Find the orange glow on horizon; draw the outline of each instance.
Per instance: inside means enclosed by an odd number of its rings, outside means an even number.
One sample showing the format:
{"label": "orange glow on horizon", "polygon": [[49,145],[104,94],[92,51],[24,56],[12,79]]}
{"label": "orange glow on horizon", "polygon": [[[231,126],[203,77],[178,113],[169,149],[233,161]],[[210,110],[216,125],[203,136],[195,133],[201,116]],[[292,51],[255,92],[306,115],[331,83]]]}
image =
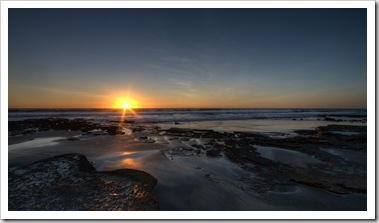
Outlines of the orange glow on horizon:
{"label": "orange glow on horizon", "polygon": [[118,109],[120,109],[122,112],[119,123],[120,127],[121,127],[125,120],[125,117],[127,113],[130,113],[135,116],[140,117],[137,112],[132,109],[137,108],[138,108],[137,103],[137,101],[133,99],[124,97],[125,98],[117,97],[115,100],[115,102],[113,108]]}
{"label": "orange glow on horizon", "polygon": [[129,109],[138,108],[137,103],[137,101],[133,99],[124,97],[117,97],[115,100],[113,107],[113,108],[120,109]]}

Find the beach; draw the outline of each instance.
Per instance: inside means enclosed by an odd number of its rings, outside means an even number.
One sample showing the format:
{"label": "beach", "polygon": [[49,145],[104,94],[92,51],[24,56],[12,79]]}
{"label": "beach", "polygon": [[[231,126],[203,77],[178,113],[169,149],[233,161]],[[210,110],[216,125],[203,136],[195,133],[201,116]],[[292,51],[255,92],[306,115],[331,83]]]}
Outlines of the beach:
{"label": "beach", "polygon": [[[211,120],[180,122],[140,123],[124,121],[106,121],[98,122],[87,119],[59,119],[55,118],[41,119],[27,119],[20,121],[9,121],[8,154],[9,173],[13,173],[19,168],[25,168],[37,161],[65,154],[81,154],[85,156],[96,171],[100,173],[122,169],[132,169],[151,175],[157,182],[144,192],[154,194],[148,198],[157,204],[148,206],[154,210],[167,211],[361,211],[367,209],[367,130],[365,118],[352,116],[343,120],[319,118],[264,119],[224,120]],[[18,197],[17,190],[9,189],[10,196]],[[11,204],[15,209],[20,210],[16,204]],[[108,198],[102,201],[111,203]]]}
{"label": "beach", "polygon": [[375,108],[374,43],[373,38],[375,7],[374,2],[298,2],[294,8],[286,3],[259,1],[185,2],[161,2],[146,4],[142,2],[91,2],[87,3],[47,2],[40,6],[10,1],[4,4],[2,15],[5,51],[2,67],[2,107],[7,108],[2,113],[2,183],[2,218],[7,219],[305,219],[375,219]]}

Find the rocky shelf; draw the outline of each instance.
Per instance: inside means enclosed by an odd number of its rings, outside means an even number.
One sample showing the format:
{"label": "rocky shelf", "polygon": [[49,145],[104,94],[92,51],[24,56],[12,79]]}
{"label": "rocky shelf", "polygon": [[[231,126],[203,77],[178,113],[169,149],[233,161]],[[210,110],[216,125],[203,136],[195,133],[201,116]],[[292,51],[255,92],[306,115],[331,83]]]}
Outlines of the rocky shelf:
{"label": "rocky shelf", "polygon": [[84,155],[73,153],[53,157],[36,162],[28,166],[10,169],[9,174],[8,186],[9,190],[8,207],[10,211],[140,211],[145,210],[149,211],[158,210],[158,203],[155,195],[152,191],[157,182],[155,178],[146,172],[128,169],[124,169],[102,172],[98,172],[87,159]]}
{"label": "rocky shelf", "polygon": [[[241,177],[241,180],[249,184],[252,190],[259,193],[265,193],[269,191],[278,191],[291,185],[300,184],[323,189],[336,194],[350,194],[354,193],[367,194],[367,189],[366,162],[360,163],[353,160],[346,159],[328,152],[322,150],[323,147],[334,148],[339,151],[351,151],[358,154],[366,155],[367,149],[367,128],[364,126],[340,125],[329,125],[315,128],[315,130],[294,130],[298,135],[294,137],[274,138],[256,133],[241,132],[223,133],[208,130],[170,129],[166,130],[166,134],[175,137],[200,137],[204,139],[210,139],[207,144],[199,149],[191,147],[193,151],[199,151],[194,155],[200,155],[204,153],[209,157],[225,156],[231,161],[240,165],[242,169],[252,173],[260,177],[260,180]],[[283,153],[300,154],[302,158],[306,156],[317,162],[299,166],[292,163],[274,160],[264,157],[257,150],[258,145],[268,149],[279,150]],[[174,156],[179,151],[174,151]],[[188,147],[185,151],[191,150]],[[171,150],[169,154],[173,155]]]}

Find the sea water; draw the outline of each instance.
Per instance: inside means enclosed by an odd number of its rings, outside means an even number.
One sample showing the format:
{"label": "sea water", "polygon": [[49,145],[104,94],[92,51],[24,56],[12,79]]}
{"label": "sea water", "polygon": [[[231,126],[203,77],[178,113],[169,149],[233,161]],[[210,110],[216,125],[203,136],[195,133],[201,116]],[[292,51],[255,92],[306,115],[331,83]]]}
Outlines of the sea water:
{"label": "sea water", "polygon": [[307,120],[309,121],[330,119],[337,120],[366,122],[367,109],[207,109],[203,108],[195,109],[191,108],[185,109],[160,109],[136,109],[130,110],[126,109],[124,113],[122,109],[8,109],[8,120],[13,121],[29,119],[54,118],[65,118],[72,119],[79,118],[92,119],[98,121],[120,120],[122,117],[126,120],[138,123],[161,123],[207,121],[243,120],[255,119],[256,120]]}

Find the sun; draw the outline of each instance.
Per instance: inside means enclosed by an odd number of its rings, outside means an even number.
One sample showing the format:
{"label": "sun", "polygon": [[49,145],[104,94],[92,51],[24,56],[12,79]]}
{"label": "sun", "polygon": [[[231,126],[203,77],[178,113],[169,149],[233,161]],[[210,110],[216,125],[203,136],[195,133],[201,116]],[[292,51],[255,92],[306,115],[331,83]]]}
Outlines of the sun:
{"label": "sun", "polygon": [[137,102],[135,99],[127,97],[117,97],[116,99],[115,97],[115,102],[113,108],[118,110],[121,114],[120,119],[120,125],[124,123],[126,119],[126,118],[130,118],[130,116],[133,116],[140,117],[136,111],[133,109],[138,108],[137,103]]}
{"label": "sun", "polygon": [[128,109],[129,107],[129,103],[125,101],[126,102],[122,102],[124,103],[122,104],[124,109]]}
{"label": "sun", "polygon": [[114,99],[114,102],[112,107],[116,109],[131,110],[137,108],[138,108],[138,103],[135,99],[127,97],[118,97]]}

